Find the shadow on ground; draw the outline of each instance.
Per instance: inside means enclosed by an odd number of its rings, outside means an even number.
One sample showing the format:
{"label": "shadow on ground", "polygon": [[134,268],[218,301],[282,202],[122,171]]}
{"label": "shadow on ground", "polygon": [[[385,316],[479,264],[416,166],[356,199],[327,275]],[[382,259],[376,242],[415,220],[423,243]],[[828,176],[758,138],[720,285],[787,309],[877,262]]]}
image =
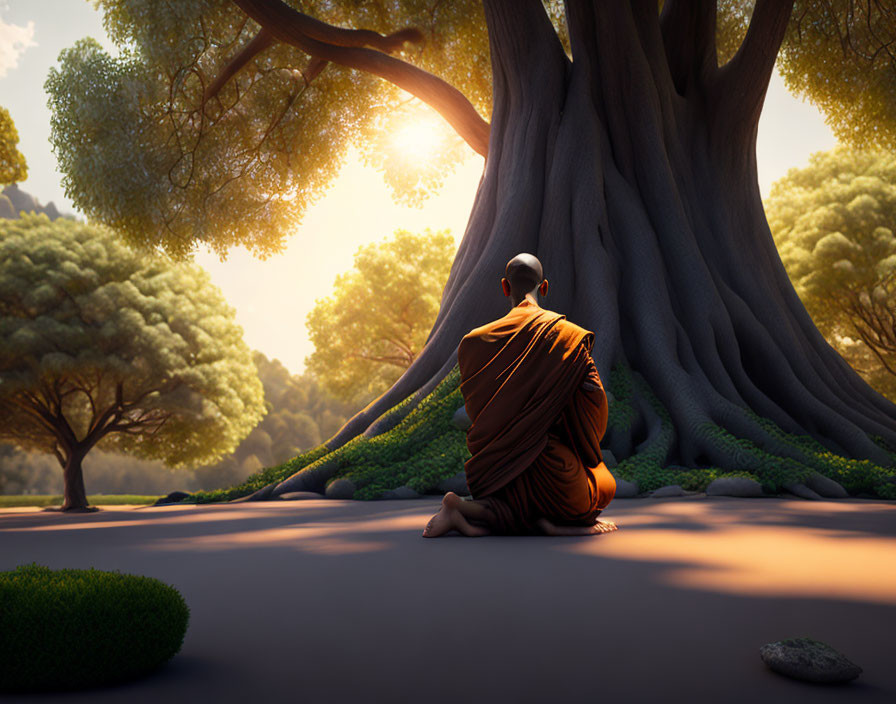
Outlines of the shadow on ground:
{"label": "shadow on ground", "polygon": [[[620,524],[619,532],[591,538],[504,537],[423,539],[420,534],[439,499],[372,502],[318,501],[126,510],[105,509],[96,514],[0,513],[0,570],[34,561],[54,567],[96,567],[152,576],[177,586],[191,607],[191,624],[183,649],[165,668],[137,683],[64,695],[34,695],[27,701],[406,702],[544,702],[607,698],[622,702],[892,702],[896,696],[896,674],[891,666],[896,618],[896,574],[893,569],[895,506],[876,502],[810,502],[689,497],[685,499],[615,501],[604,515]],[[865,669],[859,680],[845,687],[820,687],[789,680],[766,670],[757,653],[763,642],[806,635],[828,642]]]}

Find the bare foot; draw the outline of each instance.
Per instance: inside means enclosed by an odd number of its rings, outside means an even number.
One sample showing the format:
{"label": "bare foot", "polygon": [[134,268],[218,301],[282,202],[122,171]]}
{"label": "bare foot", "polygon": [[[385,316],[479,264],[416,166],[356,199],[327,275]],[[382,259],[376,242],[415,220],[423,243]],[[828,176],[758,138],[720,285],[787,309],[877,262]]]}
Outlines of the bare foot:
{"label": "bare foot", "polygon": [[448,532],[454,528],[451,518],[450,511],[443,505],[439,512],[433,516],[427,524],[422,533],[423,537],[438,537]]}
{"label": "bare foot", "polygon": [[570,526],[556,525],[546,518],[539,518],[536,523],[545,534],[550,536],[587,535],[594,535],[612,532],[619,529],[613,521],[603,521],[599,520],[592,526]]}
{"label": "bare foot", "polygon": [[464,501],[460,496],[453,492],[448,491],[443,497],[442,502],[443,507],[446,507],[450,509],[458,509],[459,507]]}
{"label": "bare foot", "polygon": [[[455,506],[452,499],[443,500],[443,504],[439,512],[432,517],[422,533],[423,537],[438,537],[452,530],[456,530],[465,536],[472,537],[484,536],[490,534],[487,528],[471,525]],[[455,494],[448,492],[459,501],[463,501]]]}

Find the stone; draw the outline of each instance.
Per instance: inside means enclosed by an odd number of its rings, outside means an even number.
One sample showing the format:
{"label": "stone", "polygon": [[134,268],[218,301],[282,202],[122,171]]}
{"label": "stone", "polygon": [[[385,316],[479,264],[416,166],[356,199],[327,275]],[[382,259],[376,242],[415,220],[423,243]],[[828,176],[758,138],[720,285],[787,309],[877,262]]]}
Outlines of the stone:
{"label": "stone", "polygon": [[606,399],[607,397],[608,404],[614,402],[615,398],[611,391],[605,389]]}
{"label": "stone", "polygon": [[356,487],[352,481],[346,478],[338,478],[327,486],[325,493],[326,498],[331,499],[351,499],[356,491]]}
{"label": "stone", "polygon": [[173,491],[167,495],[158,499],[153,505],[163,505],[177,503],[185,499],[191,498],[192,495],[186,492],[180,491]]}
{"label": "stone", "polygon": [[442,494],[449,492],[453,492],[459,495],[471,495],[466,482],[465,472],[462,471],[451,477],[442,480],[436,485],[436,489]]}
{"label": "stone", "polygon": [[630,498],[638,496],[640,492],[637,483],[628,481],[619,477],[614,477],[616,481],[616,492],[613,498]]}
{"label": "stone", "polygon": [[629,498],[638,496],[640,492],[639,488],[636,482],[632,482],[625,479],[620,476],[611,468],[609,468],[616,482],[616,492],[613,498]]}
{"label": "stone", "polygon": [[792,483],[784,486],[785,490],[799,497],[810,500],[821,500],[822,498],[820,495],[802,483]]}
{"label": "stone", "polygon": [[421,495],[416,491],[405,485],[392,490],[387,490],[382,493],[380,498],[385,499],[409,499],[420,498]]}
{"label": "stone", "polygon": [[766,644],[760,647],[760,656],[767,666],[774,671],[786,676],[801,680],[819,683],[837,683],[850,681],[856,678],[863,670],[829,645],[810,638],[793,638]]}
{"label": "stone", "polygon": [[326,498],[325,495],[316,492],[306,491],[295,491],[293,492],[288,492],[278,495],[280,500],[289,501],[315,499],[321,499]]}
{"label": "stone", "polygon": [[658,498],[682,496],[687,495],[680,485],[668,485],[652,491],[651,498]]}
{"label": "stone", "polygon": [[472,422],[466,411],[465,406],[462,406],[456,410],[452,418],[452,422],[454,425],[462,430],[467,431],[472,426]]}
{"label": "stone", "polygon": [[723,496],[746,497],[761,497],[765,495],[759,482],[745,477],[722,477],[714,480],[706,487],[706,494],[710,496],[714,495]]}
{"label": "stone", "polygon": [[601,453],[603,457],[604,464],[611,469],[619,465],[616,458],[612,451],[608,449],[602,449]]}
{"label": "stone", "polygon": [[815,473],[805,481],[805,485],[811,490],[823,497],[830,498],[848,498],[849,494],[842,485],[835,481],[818,473]]}

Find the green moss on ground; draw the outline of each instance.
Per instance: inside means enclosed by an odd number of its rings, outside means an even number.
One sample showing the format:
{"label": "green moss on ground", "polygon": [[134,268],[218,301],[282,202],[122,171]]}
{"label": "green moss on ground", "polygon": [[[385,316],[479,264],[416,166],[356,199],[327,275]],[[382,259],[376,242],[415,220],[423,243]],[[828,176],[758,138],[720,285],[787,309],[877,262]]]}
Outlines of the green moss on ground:
{"label": "green moss on ground", "polygon": [[411,397],[388,412],[398,422],[389,430],[374,437],[359,436],[331,452],[320,446],[279,466],[262,470],[240,485],[227,489],[195,493],[197,502],[226,501],[248,495],[270,483],[282,481],[302,469],[311,469],[323,462],[339,465],[330,482],[338,478],[347,478],[356,485],[355,499],[369,500],[379,498],[384,491],[406,485],[420,493],[430,491],[442,480],[460,472],[469,456],[465,433],[452,423],[452,415],[464,403],[459,387],[460,380],[459,371],[456,366],[435,389],[405,416]]}
{"label": "green moss on ground", "polygon": [[[737,437],[724,428],[712,423],[705,424],[702,431],[717,444],[730,450],[740,468],[735,470],[713,467],[682,469],[661,466],[675,436],[668,412],[646,384],[633,376],[628,368],[621,365],[613,369],[614,384],[618,382],[622,391],[616,398],[609,408],[612,416],[614,404],[622,403],[629,408],[616,411],[618,417],[627,417],[635,411],[631,405],[632,389],[636,386],[639,393],[645,397],[661,418],[661,432],[638,453],[621,461],[615,471],[624,479],[637,482],[640,490],[649,491],[670,484],[678,484],[688,490],[703,491],[710,482],[719,477],[746,477],[758,481],[767,493],[779,493],[787,484],[804,481],[815,472],[837,481],[851,494],[865,493],[896,500],[896,467],[884,467],[867,460],[856,460],[837,455],[810,436],[785,433],[773,422],[746,409],[746,413],[771,435],[800,450],[806,458],[804,462],[766,452],[749,439]],[[871,437],[873,441],[890,454],[896,465],[896,453],[880,437]]]}
{"label": "green moss on ground", "polygon": [[[738,437],[710,422],[701,429],[712,441],[730,449],[737,467],[691,467],[663,466],[676,436],[667,410],[643,380],[623,364],[611,369],[611,387],[615,398],[609,405],[608,427],[623,430],[637,417],[633,402],[635,392],[647,399],[661,419],[661,431],[634,455],[621,460],[614,473],[637,484],[643,492],[676,483],[686,490],[703,491],[712,480],[722,477],[743,477],[757,480],[769,494],[780,492],[787,483],[804,481],[815,471],[840,483],[850,494],[865,493],[896,500],[896,468],[881,467],[868,460],[853,460],[835,455],[811,437],[786,434],[772,422],[746,411],[762,428],[804,453],[805,463],[766,452],[749,440]],[[424,399],[408,413],[411,397],[388,412],[386,424],[394,427],[375,437],[359,436],[330,453],[323,444],[279,466],[263,469],[236,487],[196,493],[195,500],[201,503],[230,500],[245,496],[273,482],[280,482],[299,471],[334,462],[338,465],[330,482],[345,477],[358,487],[353,498],[364,500],[378,499],[384,491],[406,485],[422,494],[433,489],[441,480],[461,472],[469,454],[464,433],[451,423],[453,414],[463,404],[457,367]],[[896,465],[896,452],[878,438],[872,438],[892,456]]]}

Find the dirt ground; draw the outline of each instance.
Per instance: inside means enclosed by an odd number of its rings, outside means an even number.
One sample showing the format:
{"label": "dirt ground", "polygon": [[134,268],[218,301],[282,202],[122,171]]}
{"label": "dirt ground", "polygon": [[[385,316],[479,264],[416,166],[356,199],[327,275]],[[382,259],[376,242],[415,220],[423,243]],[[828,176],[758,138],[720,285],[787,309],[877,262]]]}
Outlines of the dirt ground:
{"label": "dirt ground", "polygon": [[[148,508],[106,507],[96,514],[65,515],[24,508],[0,510],[0,571],[35,561],[53,567],[93,567],[155,577],[180,589],[192,612],[182,651],[155,674],[131,684],[68,694],[28,696],[27,702],[374,702],[679,702],[852,703],[896,702],[896,503],[855,499],[818,502],[773,498],[755,499],[695,496],[665,499],[618,499],[601,516],[619,523],[620,531],[594,537],[420,537],[440,499],[367,502],[326,500]],[[801,683],[768,671],[757,652],[765,642],[806,635],[829,643],[865,670],[856,682],[834,687]]]}

